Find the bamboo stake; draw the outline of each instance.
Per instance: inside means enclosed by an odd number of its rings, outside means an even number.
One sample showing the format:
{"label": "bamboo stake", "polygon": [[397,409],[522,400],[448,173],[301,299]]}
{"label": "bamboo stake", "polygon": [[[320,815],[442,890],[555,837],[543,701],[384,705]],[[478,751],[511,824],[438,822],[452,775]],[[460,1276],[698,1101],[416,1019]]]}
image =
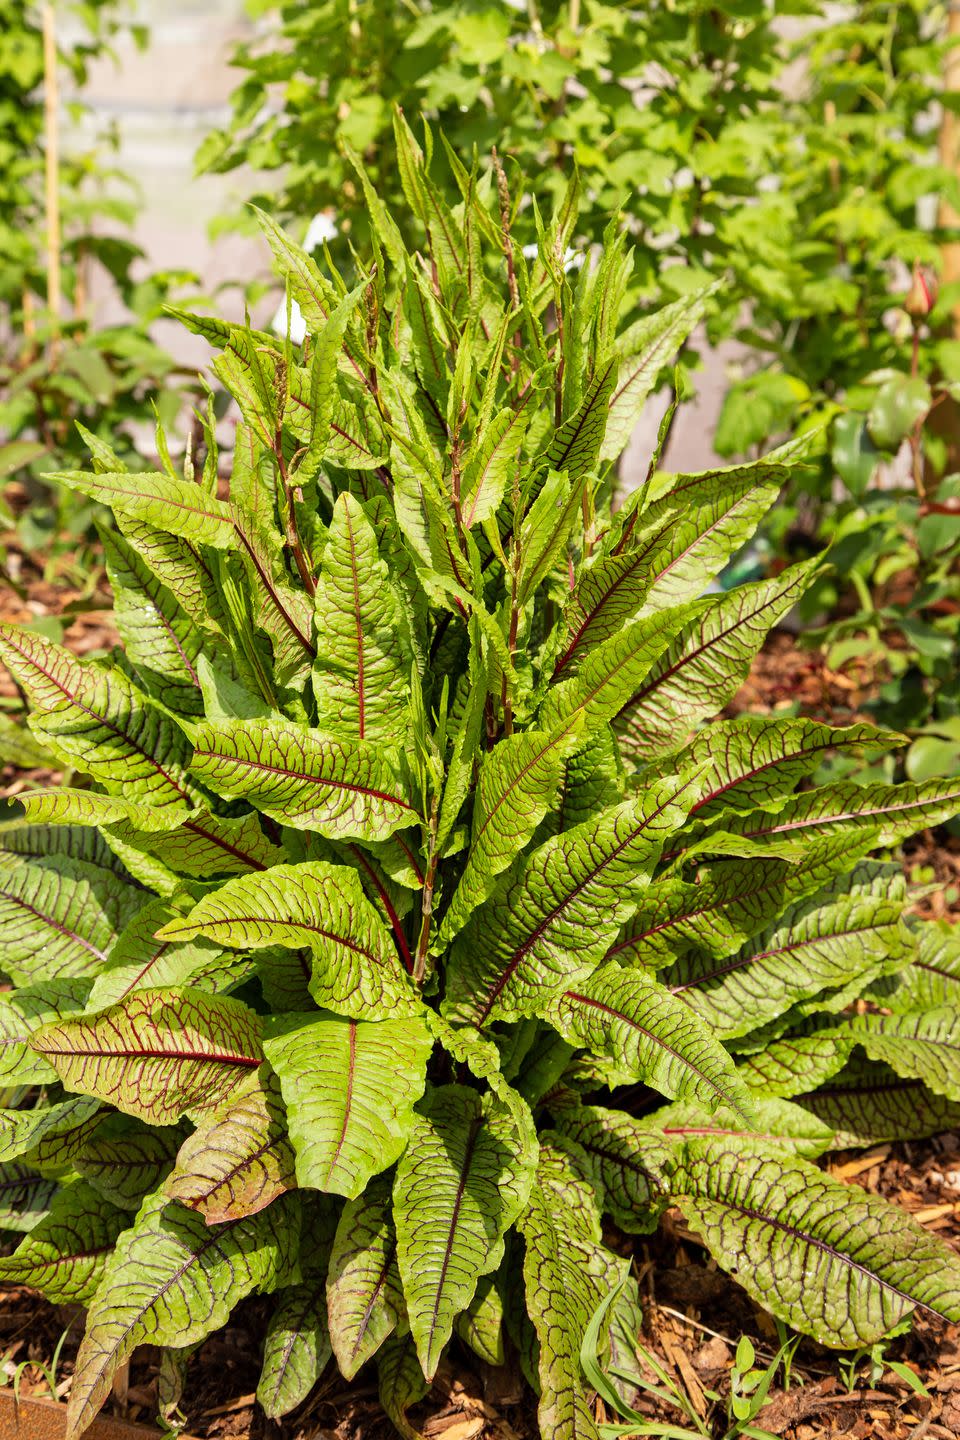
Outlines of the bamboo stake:
{"label": "bamboo stake", "polygon": [[[944,68],[944,88],[947,93],[960,92],[960,0],[952,0],[948,10],[947,39],[954,42],[947,51]],[[939,158],[943,165],[960,175],[960,118],[951,109],[944,107],[939,139]],[[942,279],[945,284],[960,280],[960,240],[945,241],[941,249],[943,266]],[[941,227],[960,227],[960,212],[943,199],[939,208],[939,223]],[[960,303],[953,308],[952,327],[955,337],[960,338]]]}
{"label": "bamboo stake", "polygon": [[61,304],[61,232],[59,198],[59,93],[54,5],[48,3],[43,8],[44,93],[45,105],[45,192],[46,216],[47,282],[47,303],[54,326],[59,319]]}

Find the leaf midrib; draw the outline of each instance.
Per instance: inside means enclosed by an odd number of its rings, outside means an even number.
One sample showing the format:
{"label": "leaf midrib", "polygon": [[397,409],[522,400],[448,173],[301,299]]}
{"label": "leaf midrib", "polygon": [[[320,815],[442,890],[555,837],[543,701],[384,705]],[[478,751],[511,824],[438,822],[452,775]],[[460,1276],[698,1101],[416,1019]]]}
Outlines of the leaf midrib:
{"label": "leaf midrib", "polygon": [[290,769],[283,766],[274,766],[262,761],[249,759],[245,757],[228,755],[218,751],[197,749],[193,752],[196,756],[280,776],[284,778],[360,795],[373,799],[378,799],[414,813],[414,807],[397,796],[373,788]]}
{"label": "leaf midrib", "polygon": [[774,1229],[802,1243],[809,1245],[892,1293],[909,1305],[918,1308],[939,1319],[950,1319],[944,1313],[905,1292],[844,1252],[826,1242],[819,1239],[810,1232],[723,1197],[690,1195],[685,1197],[696,1203],[699,1198],[743,1217]]}
{"label": "leaf midrib", "polygon": [[489,993],[487,1001],[476,1023],[478,1028],[484,1024],[493,1006],[519,965],[560,912],[568,905],[630,844],[682,793],[684,786],[664,801],[626,836],[612,851],[571,889],[561,899],[512,954],[501,975]]}

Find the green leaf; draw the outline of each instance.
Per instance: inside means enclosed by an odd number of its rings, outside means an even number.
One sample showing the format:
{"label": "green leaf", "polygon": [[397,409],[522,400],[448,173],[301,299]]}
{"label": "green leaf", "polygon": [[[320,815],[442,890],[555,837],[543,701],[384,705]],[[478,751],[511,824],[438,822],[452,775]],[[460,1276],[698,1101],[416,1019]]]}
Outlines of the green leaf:
{"label": "green leaf", "polygon": [[69,1129],[77,1120],[85,1124],[98,1109],[97,1102],[88,1100],[68,1100],[48,1107],[38,1106],[32,1109],[0,1109],[0,1161],[6,1163],[21,1157],[38,1146],[47,1135],[57,1137],[64,1128]]}
{"label": "green leaf", "polygon": [[881,386],[871,407],[867,420],[870,435],[877,446],[884,450],[895,451],[917,423],[923,420],[930,408],[932,396],[928,382],[919,376],[896,375]]}
{"label": "green leaf", "polygon": [[836,728],[811,719],[743,715],[732,721],[717,721],[691,740],[677,756],[677,764],[691,770],[706,766],[707,778],[704,794],[690,812],[702,821],[730,809],[742,812],[759,807],[776,808],[781,798],[793,791],[800,780],[812,773],[833,753],[844,755],[849,752],[871,759],[903,745],[905,737],[864,724]]}
{"label": "green leaf", "polygon": [[563,681],[549,691],[540,714],[540,723],[545,729],[578,710],[582,710],[588,722],[599,724],[614,719],[642,683],[695,612],[693,607],[680,607],[637,620],[612,634],[595,649],[585,655],[575,675]]}
{"label": "green leaf", "polygon": [[406,1440],[423,1440],[421,1434],[408,1421],[406,1413],[409,1408],[423,1398],[429,1387],[423,1376],[415,1348],[409,1338],[390,1335],[381,1347],[377,1359],[380,1403],[397,1431]]}
{"label": "green leaf", "polygon": [[528,421],[526,406],[535,393],[531,385],[530,391],[515,407],[499,411],[479,433],[465,459],[462,481],[461,504],[464,525],[467,529],[494,516],[501,505],[507,482],[524,440]]}
{"label": "green leaf", "polygon": [[422,1004],[405,973],[390,935],[372,903],[365,896],[357,870],[312,860],[298,865],[275,865],[262,874],[237,877],[204,897],[186,917],[175,919],[157,932],[157,939],[178,943],[203,938],[216,944],[241,949],[309,946],[314,957],[309,989],[319,1004],[359,1019],[387,1013],[414,1015]]}
{"label": "green leaf", "polygon": [[327,1207],[315,1200],[311,1205],[305,1202],[302,1226],[301,1262],[302,1282],[279,1291],[265,1338],[262,1369],[257,1389],[257,1399],[269,1418],[276,1419],[288,1413],[303,1401],[314,1387],[332,1354],[327,1324],[324,1278],[333,1232],[333,1215]]}
{"label": "green leaf", "polygon": [[90,990],[89,980],[61,979],[32,986],[21,986],[14,992],[0,994],[0,1080],[4,1085],[45,1083],[56,1078],[53,1069],[30,1049],[30,1037],[41,1026],[60,1017],[80,1012],[85,1008]]}
{"label": "green leaf", "polygon": [[91,1138],[87,1139],[74,1162],[75,1168],[112,1204],[130,1211],[138,1209],[145,1195],[159,1187],[173,1163],[183,1136],[177,1128],[151,1128],[127,1116],[109,1113]]}
{"label": "green leaf", "polygon": [[960,1005],[960,937],[951,923],[941,920],[924,922],[918,929],[919,946],[913,964],[900,971],[895,992],[883,997],[884,1006],[898,1012]]}
{"label": "green leaf", "polygon": [[852,886],[848,893],[838,886],[789,908],[775,923],[750,939],[740,951],[724,959],[689,953],[678,960],[664,978],[671,991],[693,1009],[719,1038],[739,1037],[786,1012],[795,1002],[863,976],[863,982],[883,964],[898,968],[909,961],[915,944],[902,918],[903,901],[883,895],[871,896]]}
{"label": "green leaf", "polygon": [[713,1138],[688,1140],[671,1179],[671,1188],[689,1224],[701,1236],[720,1265],[734,1275],[752,1297],[784,1322],[801,1328],[823,1344],[844,1348],[869,1345],[886,1335],[918,1306],[949,1319],[960,1315],[960,1261],[942,1243],[881,1198],[830,1179],[810,1163],[757,1149],[756,1153]]}
{"label": "green leaf", "polygon": [[752,1089],[768,1095],[788,1097],[797,1096],[827,1081],[843,1068],[853,1047],[854,1038],[847,1030],[836,1028],[805,1034],[792,1035],[774,1041],[763,1050],[745,1057],[738,1067],[740,1075]]}
{"label": "green leaf", "polygon": [[31,1049],[52,1066],[66,1089],[109,1101],[124,1112],[158,1124],[173,1124],[184,1115],[198,1115],[219,1105],[238,1090],[262,1061],[258,1017],[239,1001],[186,988],[178,992],[140,990],[105,1010],[44,1025],[30,1038]]}
{"label": "green leaf", "polygon": [[333,735],[400,745],[408,725],[409,679],[413,656],[407,616],[386,564],[380,557],[376,534],[357,499],[344,493],[337,500],[324,551],[322,572],[316,596],[317,657],[314,668],[314,690],[317,701],[319,728]]}
{"label": "green leaf", "polygon": [[688,780],[651,785],[642,796],[606,811],[598,817],[547,841],[501,881],[492,897],[475,915],[456,943],[449,963],[445,1011],[450,1017],[482,1025],[495,1018],[509,1019],[536,1012],[552,993],[586,977],[603,956],[637,903],[638,893],[656,863],[665,839],[682,823]]}
{"label": "green leaf", "polygon": [[595,467],[600,456],[608,421],[608,412],[617,382],[618,359],[612,356],[599,365],[577,410],[555,431],[541,459],[550,469],[565,473],[574,486]]}
{"label": "green leaf", "polygon": [[7,1230],[22,1232],[31,1232],[48,1212],[54,1196],[58,1189],[58,1182],[54,1179],[40,1176],[28,1166],[19,1162],[0,1166],[0,1231]]}
{"label": "green leaf", "polygon": [[5,1137],[4,1159],[22,1158],[26,1163],[46,1174],[62,1174],[73,1169],[90,1140],[100,1128],[106,1114],[95,1099],[74,1097],[47,1109],[3,1112]]}
{"label": "green leaf", "polygon": [[490,1365],[501,1366],[506,1363],[503,1329],[504,1309],[502,1299],[494,1277],[487,1276],[480,1280],[474,1298],[467,1307],[457,1318],[454,1325],[455,1332],[481,1360]]}
{"label": "green leaf", "polygon": [[92,475],[81,472],[60,472],[47,478],[88,496],[92,499],[133,520],[143,522],[194,544],[229,550],[237,541],[230,507],[207,494],[198,486],[178,481],[163,473],[103,473]]}
{"label": "green leaf", "polygon": [[813,579],[813,571],[819,562],[815,559],[788,569],[776,578],[742,586],[730,594],[698,603],[695,617],[679,633],[620,712],[615,723],[626,753],[637,759],[653,759],[679,744],[699,720],[717,713],[736,691],[769,630],[796,604]]}
{"label": "green leaf", "polygon": [[752,1097],[752,1124],[748,1127],[734,1112],[722,1108],[712,1113],[706,1111],[697,1103],[681,1101],[660,1109],[637,1123],[662,1137],[671,1147],[690,1137],[713,1136],[734,1141],[755,1141],[778,1146],[806,1159],[816,1158],[833,1145],[834,1137],[830,1127],[812,1115],[799,1104],[774,1096],[767,1097],[757,1094]]}
{"label": "green leaf", "polygon": [[100,1194],[84,1181],[80,1180],[63,1186],[52,1198],[49,1211],[31,1230],[12,1255],[0,1258],[0,1280],[7,1284],[26,1285],[41,1292],[51,1303],[89,1305],[106,1270],[110,1253],[121,1233],[129,1225],[129,1214],[105,1202]]}
{"label": "green leaf", "polygon": [[110,584],[114,594],[114,618],[129,660],[155,697],[171,708],[186,714],[202,713],[203,703],[196,665],[206,638],[171,593],[152,572],[133,546],[117,534],[104,530],[101,536]]}
{"label": "green leaf", "polygon": [[750,1114],[750,1092],[735,1071],[732,1061],[704,1023],[680,1000],[642,970],[622,970],[614,963],[604,966],[542,1007],[541,1012],[571,1045],[612,1059],[616,1072],[625,1082],[641,1080],[671,1098],[697,1098],[709,1111],[724,1103],[744,1116]]}
{"label": "green leaf", "polygon": [[615,460],[627,444],[646,401],[656,386],[660,373],[693,331],[703,315],[706,302],[715,287],[709,287],[685,296],[637,322],[621,339],[620,381],[610,400],[606,432],[600,455],[603,460]]}
{"label": "green leaf", "polygon": [[887,1063],[901,1076],[922,1081],[936,1092],[954,1101],[960,1101],[960,1010],[952,1005],[894,1015],[868,1014],[853,1016],[848,1023],[849,1031],[871,1059]]}
{"label": "green leaf", "polygon": [[960,1124],[960,1105],[937,1094],[918,1078],[903,1078],[887,1065],[856,1056],[823,1087],[797,1096],[797,1103],[832,1130],[831,1149],[868,1148],[889,1140],[919,1140],[954,1129]]}
{"label": "green leaf", "polygon": [[379,750],[366,742],[335,739],[281,720],[213,725],[208,722],[195,727],[192,772],[219,793],[246,800],[273,819],[335,839],[381,840],[418,820],[415,809],[400,792],[395,776]]}
{"label": "green leaf", "polygon": [[413,1106],[423,1092],[432,1040],[421,1020],[356,1021],[323,1014],[275,1017],[266,1023],[265,1054],[278,1078],[288,1118],[289,1132],[296,1155],[296,1174],[299,1185],[354,1198],[361,1193],[370,1178],[389,1167],[403,1151],[413,1123]]}
{"label": "green leaf", "polygon": [[25,630],[0,624],[0,655],[35,707],[32,730],[67,765],[82,769],[110,793],[117,792],[159,808],[191,803],[183,775],[189,760],[189,745],[179,728],[118,669],[78,661],[69,651]]}
{"label": "green leaf", "polygon": [[229,955],[204,941],[180,944],[158,939],[157,934],[164,924],[184,914],[191,906],[190,896],[183,895],[170,899],[159,898],[148,902],[137,913],[111,947],[108,967],[99,974],[90,993],[89,1009],[98,1010],[118,1002],[134,991],[147,988],[178,988],[185,985],[215,993],[231,989],[252,968],[249,959]]}
{"label": "green leaf", "polygon": [[[322,274],[313,259],[263,210],[254,206],[255,213],[276,261],[280,275],[289,283],[292,295],[299,305],[310,334],[320,335],[341,301],[341,294]],[[346,360],[357,374],[362,374],[361,366],[348,347],[344,347]]]}
{"label": "green leaf", "polygon": [[109,951],[118,934],[142,903],[143,895],[106,870],[61,856],[0,871],[0,959],[3,971],[19,984],[28,985],[65,978],[76,979],[95,974],[106,965]]}
{"label": "green leaf", "polygon": [[114,1374],[140,1343],[185,1346],[202,1339],[226,1323],[235,1304],[255,1289],[268,1290],[294,1261],[298,1231],[297,1212],[282,1200],[255,1216],[208,1229],[202,1218],[161,1196],[147,1198],[133,1226],[122,1234],[89,1310],[86,1332],[78,1353],[68,1409],[68,1435],[75,1440],[91,1422],[109,1392]]}
{"label": "green leaf", "polygon": [[580,1350],[590,1319],[607,1293],[621,1280],[627,1265],[602,1247],[599,1216],[594,1192],[581,1175],[570,1153],[556,1144],[542,1144],[537,1174],[528,1204],[518,1223],[526,1244],[524,1275],[527,1308],[539,1338],[539,1374],[541,1397],[538,1415],[541,1433],[562,1440],[598,1440],[599,1434],[580,1373]]}
{"label": "green leaf", "polygon": [[639,895],[636,912],[609,953],[623,964],[641,964],[651,969],[670,964],[677,957],[697,949],[718,957],[730,955],[793,900],[821,887],[831,876],[847,870],[852,857],[849,841],[828,837],[809,847],[804,859],[796,864],[780,858],[720,859],[699,869],[695,883],[669,877],[656,880]]}
{"label": "green leaf", "polygon": [[668,1152],[648,1123],[636,1120],[622,1112],[591,1106],[576,1105],[559,1108],[554,1118],[558,1132],[577,1145],[576,1155],[583,1157],[584,1173],[602,1203],[602,1207],[620,1228],[631,1234],[646,1234],[655,1229],[667,1198],[663,1181],[663,1166]]}
{"label": "green leaf", "polygon": [[213,639],[220,639],[231,631],[228,616],[216,575],[213,557],[203,555],[201,548],[180,536],[169,534],[162,529],[126,514],[119,513],[116,517],[120,531],[158,581],[198,629]]}
{"label": "green leaf", "polygon": [[576,712],[552,731],[531,730],[504,739],[481,760],[475,792],[470,846],[467,862],[441,929],[440,944],[463,928],[472,911],[488,897],[496,879],[526,845],[542,819],[555,804],[565,760],[579,740],[581,725],[580,713]]}
{"label": "green leaf", "polygon": [[580,490],[573,486],[566,472],[550,470],[524,518],[517,547],[519,556],[516,580],[517,606],[522,610],[537,589],[563,559],[569,544],[571,531],[581,507]]}
{"label": "green leaf", "polygon": [[807,837],[840,836],[855,840],[859,832],[876,829],[875,845],[889,847],[927,827],[939,824],[956,815],[960,806],[960,782],[954,777],[915,784],[907,783],[896,785],[875,784],[861,785],[852,781],[841,781],[809,791],[792,798],[773,815],[757,814],[726,817],[722,823],[724,831],[761,843],[769,850],[779,842],[807,841]]}
{"label": "green leaf", "polygon": [[331,1342],[341,1373],[348,1381],[375,1354],[405,1316],[403,1294],[396,1256],[396,1238],[392,1218],[392,1188],[390,1180],[381,1178],[371,1181],[361,1195],[344,1204],[333,1245],[327,1281],[327,1302]]}
{"label": "green leaf", "polygon": [[762,463],[678,478],[664,498],[624,524],[621,513],[616,517],[613,550],[600,553],[581,575],[564,615],[564,647],[554,671],[554,680],[587,650],[596,647],[638,616],[697,599],[734,552],[748,538],[774,500],[789,472],[783,465]]}
{"label": "green leaf", "polygon": [[513,1117],[492,1094],[481,1097],[474,1091],[457,1085],[430,1090],[415,1118],[407,1147],[399,1162],[394,1189],[394,1212],[399,1267],[410,1326],[425,1377],[432,1379],[456,1317],[472,1300],[480,1277],[496,1270],[504,1254],[504,1235],[524,1205],[533,1174],[519,1149]]}
{"label": "green leaf", "polygon": [[173,1171],[163,1187],[168,1196],[202,1215],[210,1226],[257,1213],[294,1185],[295,1156],[286,1135],[286,1119],[278,1083],[267,1067],[261,1067],[220,1106],[200,1118],[197,1128],[179,1149]]}

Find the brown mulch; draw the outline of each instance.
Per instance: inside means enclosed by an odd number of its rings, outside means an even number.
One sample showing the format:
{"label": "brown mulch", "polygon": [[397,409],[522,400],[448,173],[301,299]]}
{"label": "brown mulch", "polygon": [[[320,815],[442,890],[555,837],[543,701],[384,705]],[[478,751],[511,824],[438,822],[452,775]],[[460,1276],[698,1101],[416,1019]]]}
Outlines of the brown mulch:
{"label": "brown mulch", "polygon": [[747,679],[725,710],[726,715],[774,713],[796,707],[798,714],[838,725],[871,720],[860,708],[876,694],[879,684],[877,677],[868,669],[850,664],[840,672],[828,669],[822,652],[800,646],[795,636],[785,631],[778,630],[771,633],[752,665]]}

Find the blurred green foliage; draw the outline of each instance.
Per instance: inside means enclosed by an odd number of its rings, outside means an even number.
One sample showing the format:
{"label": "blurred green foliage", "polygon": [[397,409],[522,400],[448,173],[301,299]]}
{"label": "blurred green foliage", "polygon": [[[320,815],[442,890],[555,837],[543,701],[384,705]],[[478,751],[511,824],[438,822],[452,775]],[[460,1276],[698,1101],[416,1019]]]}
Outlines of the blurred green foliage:
{"label": "blurred green foliage", "polygon": [[[173,286],[189,277],[172,273],[138,277],[139,249],[128,236],[139,192],[115,167],[113,136],[79,99],[92,63],[109,55],[112,38],[129,29],[142,44],[146,37],[115,0],[87,0],[57,5],[58,76],[65,103],[58,187],[61,210],[61,314],[47,311],[47,264],[44,195],[45,158],[43,37],[40,7],[20,0],[0,0],[0,315],[0,479],[14,508],[4,503],[2,517],[8,538],[41,562],[84,543],[92,508],[58,495],[43,482],[48,473],[87,461],[89,450],[76,427],[78,420],[137,466],[138,426],[154,400],[162,417],[171,422],[182,402],[171,357],[148,337],[148,328]],[[105,272],[129,314],[129,320],[99,328],[92,324],[88,289],[96,271]]]}

